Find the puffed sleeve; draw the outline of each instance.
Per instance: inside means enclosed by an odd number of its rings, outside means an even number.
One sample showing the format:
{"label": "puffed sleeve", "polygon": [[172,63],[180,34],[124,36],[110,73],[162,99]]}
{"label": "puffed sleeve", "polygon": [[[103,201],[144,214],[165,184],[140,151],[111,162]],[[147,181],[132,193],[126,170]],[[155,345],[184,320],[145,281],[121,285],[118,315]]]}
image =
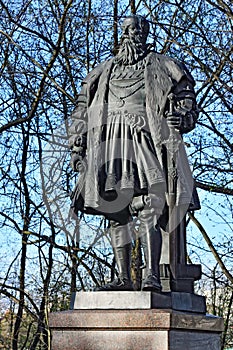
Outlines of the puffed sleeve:
{"label": "puffed sleeve", "polygon": [[177,112],[181,117],[181,123],[180,132],[182,133],[186,133],[194,129],[198,116],[198,112],[196,102],[196,96],[195,94],[193,80],[183,77],[174,90],[175,100],[175,112]]}
{"label": "puffed sleeve", "polygon": [[69,145],[72,153],[80,154],[84,157],[86,151],[87,145],[87,102],[86,83],[82,83],[82,88],[77,100],[77,105],[73,112],[71,117],[72,121],[72,123],[70,129]]}

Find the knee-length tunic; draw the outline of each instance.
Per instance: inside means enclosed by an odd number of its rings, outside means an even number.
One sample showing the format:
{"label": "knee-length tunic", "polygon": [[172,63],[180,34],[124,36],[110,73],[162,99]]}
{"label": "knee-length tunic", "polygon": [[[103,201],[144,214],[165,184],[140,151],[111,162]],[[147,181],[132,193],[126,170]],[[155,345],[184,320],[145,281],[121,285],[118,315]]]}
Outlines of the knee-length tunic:
{"label": "knee-length tunic", "polygon": [[110,77],[108,96],[107,113],[103,130],[102,139],[102,158],[101,177],[100,182],[102,183],[101,190],[103,198],[108,197],[116,192],[128,191],[133,196],[152,192],[165,182],[164,176],[156,154],[148,127],[145,105],[145,93],[144,74],[143,65],[136,70],[134,66],[114,69]]}

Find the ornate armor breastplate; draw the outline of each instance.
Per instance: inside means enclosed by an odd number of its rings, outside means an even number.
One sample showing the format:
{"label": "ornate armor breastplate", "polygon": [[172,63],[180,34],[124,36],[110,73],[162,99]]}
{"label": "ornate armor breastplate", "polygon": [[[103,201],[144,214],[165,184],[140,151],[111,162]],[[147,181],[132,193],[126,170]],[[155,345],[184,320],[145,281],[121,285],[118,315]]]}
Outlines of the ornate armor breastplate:
{"label": "ornate armor breastplate", "polygon": [[145,113],[145,93],[144,74],[143,63],[139,67],[135,65],[122,67],[123,66],[115,66],[113,70],[110,78],[109,87],[109,93],[108,98],[109,110],[113,111],[122,108],[130,113],[143,114]]}

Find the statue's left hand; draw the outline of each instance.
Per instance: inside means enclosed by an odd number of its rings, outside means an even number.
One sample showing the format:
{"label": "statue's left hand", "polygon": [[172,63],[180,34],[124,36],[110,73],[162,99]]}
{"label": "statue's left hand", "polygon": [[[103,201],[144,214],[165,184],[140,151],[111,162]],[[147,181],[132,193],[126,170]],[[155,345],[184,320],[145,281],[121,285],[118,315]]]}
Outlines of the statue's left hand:
{"label": "statue's left hand", "polygon": [[172,127],[178,130],[180,130],[181,125],[182,121],[182,119],[179,113],[175,112],[171,113],[167,113],[166,117],[167,123],[170,129]]}

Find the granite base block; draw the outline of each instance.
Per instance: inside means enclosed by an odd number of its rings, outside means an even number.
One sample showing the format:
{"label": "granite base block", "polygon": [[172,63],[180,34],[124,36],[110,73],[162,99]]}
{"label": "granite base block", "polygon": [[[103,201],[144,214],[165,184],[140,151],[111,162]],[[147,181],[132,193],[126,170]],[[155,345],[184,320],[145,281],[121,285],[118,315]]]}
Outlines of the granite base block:
{"label": "granite base block", "polygon": [[50,329],[52,333],[52,350],[140,350],[211,350],[221,350],[220,337],[223,327],[223,319],[207,315],[167,310],[150,309],[142,310],[115,310],[72,310],[63,312],[51,313],[49,319]]}

